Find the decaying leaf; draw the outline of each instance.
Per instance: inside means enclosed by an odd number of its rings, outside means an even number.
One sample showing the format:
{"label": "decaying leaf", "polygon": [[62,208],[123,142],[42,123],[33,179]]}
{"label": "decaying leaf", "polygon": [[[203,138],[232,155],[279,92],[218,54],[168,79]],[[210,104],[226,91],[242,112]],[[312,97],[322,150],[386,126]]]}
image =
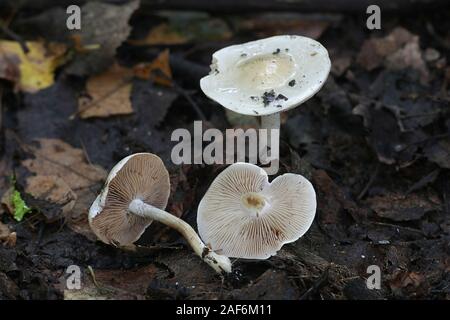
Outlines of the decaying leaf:
{"label": "decaying leaf", "polygon": [[383,38],[372,38],[365,41],[357,58],[357,62],[367,70],[372,70],[384,64],[387,68],[395,70],[404,69],[408,67],[418,70],[421,74],[422,80],[425,83],[428,79],[429,73],[421,53],[418,36],[411,33],[407,30],[398,26],[390,34]]}
{"label": "decaying leaf", "polygon": [[12,203],[12,196],[14,189],[15,188],[11,187],[4,192],[0,201],[2,206],[6,209],[8,213],[13,214],[14,212],[14,207]]}
{"label": "decaying leaf", "polygon": [[137,65],[133,68],[135,76],[141,79],[150,80],[160,85],[167,86],[172,86],[172,74],[169,62],[170,53],[168,49],[166,49],[159,54],[152,62],[148,63],[142,63]]}
{"label": "decaying leaf", "polygon": [[440,203],[439,198],[434,195],[427,195],[415,193],[405,196],[399,193],[389,193],[384,195],[376,196],[367,199],[367,203],[375,212],[378,216],[395,221],[406,221],[417,220],[423,217],[428,212],[440,209],[441,204]]}
{"label": "decaying leaf", "polygon": [[2,244],[6,246],[14,247],[16,244],[17,239],[17,235],[16,232],[11,232],[9,228],[4,224],[1,221],[0,224],[0,244]]}
{"label": "decaying leaf", "polygon": [[413,291],[417,297],[426,293],[429,289],[429,284],[427,280],[427,277],[422,274],[417,272],[409,271],[398,270],[391,276],[389,276],[390,279],[389,284],[392,291],[394,295],[400,296],[404,296],[408,291]]}
{"label": "decaying leaf", "polygon": [[318,209],[317,207],[318,220],[321,226],[332,238],[339,239],[346,239],[346,228],[353,217],[356,222],[361,219],[358,208],[354,202],[350,201],[343,191],[339,187],[328,175],[324,170],[316,170],[313,174],[312,181],[317,194]]}
{"label": "decaying leaf", "polygon": [[[39,181],[47,180],[48,186],[52,192],[50,193],[35,193],[40,197],[54,201],[66,207],[64,211],[67,212],[66,219],[69,226],[76,231],[89,236],[91,232],[87,225],[87,213],[90,205],[96,196],[95,192],[106,176],[106,172],[100,167],[87,163],[83,151],[72,146],[60,140],[54,139],[38,139],[39,148],[30,147],[33,153],[33,158],[22,161],[22,165],[31,172],[39,176],[30,180],[32,186],[26,186],[29,190],[34,191],[33,184]],[[50,184],[57,186],[57,190],[51,190]],[[43,176],[49,177],[53,178],[43,178]],[[72,205],[73,210],[69,210]]]}
{"label": "decaying leaf", "polygon": [[56,216],[47,215],[44,211],[44,214],[49,222],[61,217],[59,210],[62,211],[62,216],[67,216],[73,208],[77,198],[76,194],[68,185],[64,180],[56,176],[37,175],[27,178],[25,192],[29,193],[35,198],[45,200],[60,207]]}
{"label": "decaying leaf", "polygon": [[143,39],[129,40],[129,43],[133,45],[177,45],[192,42],[213,41],[228,40],[231,36],[231,32],[226,24],[223,20],[216,18],[211,18],[207,13],[193,12],[181,12],[174,14],[167,12],[159,14],[168,19],[168,22],[164,22],[152,28]]}
{"label": "decaying leaf", "polygon": [[428,144],[424,149],[425,156],[431,161],[435,163],[441,167],[441,168],[445,168],[450,169],[450,138],[442,139],[437,141],[433,143]]}
{"label": "decaying leaf", "polygon": [[423,140],[426,136],[421,130],[403,132],[399,125],[397,118],[393,110],[384,106],[362,99],[360,103],[353,110],[353,114],[362,116],[364,120],[364,125],[369,131],[368,141],[377,154],[379,161],[391,165],[395,164],[401,167],[405,167],[411,164],[417,157],[419,142]]}
{"label": "decaying leaf", "polygon": [[[79,42],[78,46],[82,48],[95,48],[92,50],[87,50],[78,54],[65,70],[66,73],[80,76],[84,76],[101,72],[111,65],[117,49],[120,45],[129,35],[131,28],[128,24],[129,19],[133,13],[139,6],[139,0],[134,0],[121,5],[116,5],[99,2],[87,2],[81,9],[82,15],[81,20],[83,26],[79,32],[68,32],[73,37],[76,33],[79,37]],[[99,49],[95,50],[96,46]]]}
{"label": "decaying leaf", "polygon": [[44,44],[43,42],[29,41],[26,44],[30,52],[25,53],[19,43],[12,41],[0,40],[0,77],[6,79],[15,83],[17,89],[27,92],[34,92],[48,87],[52,85],[54,81],[54,73],[56,68],[65,62],[66,45],[54,43]]}
{"label": "decaying leaf", "polygon": [[78,113],[81,118],[102,117],[107,117],[115,115],[122,115],[131,114],[133,110],[131,103],[130,96],[132,88],[131,80],[132,74],[132,70],[114,64],[111,68],[102,74],[90,77],[86,84],[87,96],[80,97],[79,102],[79,108]]}
{"label": "decaying leaf", "polygon": [[252,17],[238,18],[234,19],[234,26],[237,30],[247,32],[254,32],[259,38],[285,34],[293,34],[305,36],[315,39],[317,39],[324,33],[331,23],[339,21],[339,16],[325,15],[313,15],[293,13],[270,13],[266,14],[260,14]]}

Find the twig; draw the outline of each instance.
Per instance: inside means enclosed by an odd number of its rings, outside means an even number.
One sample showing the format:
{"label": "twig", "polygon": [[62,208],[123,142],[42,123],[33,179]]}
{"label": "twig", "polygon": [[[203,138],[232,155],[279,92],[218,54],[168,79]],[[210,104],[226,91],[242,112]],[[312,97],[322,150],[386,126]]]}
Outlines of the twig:
{"label": "twig", "polygon": [[96,279],[95,273],[92,267],[89,265],[87,268],[94,284],[99,290],[101,288]]}
{"label": "twig", "polygon": [[0,23],[0,29],[5,35],[19,43],[19,44],[24,52],[24,53],[28,53],[29,51],[29,49],[25,41],[17,34],[11,30],[5,25],[2,23]]}
{"label": "twig", "polygon": [[377,163],[377,164],[374,171],[369,180],[358,196],[357,199],[358,201],[362,199],[365,195],[375,180],[377,176],[379,171],[380,163]]}
{"label": "twig", "polygon": [[329,272],[330,266],[328,266],[324,271],[322,274],[314,283],[300,298],[300,300],[306,300],[319,290],[328,282]]}
{"label": "twig", "polygon": [[74,120],[76,116],[80,115],[86,111],[96,106],[101,102],[109,97],[113,94],[127,85],[131,82],[132,78],[126,78],[128,79],[124,79],[124,81],[120,83],[115,87],[95,101],[89,104],[85,107],[77,111],[69,116],[69,120]]}
{"label": "twig", "polygon": [[424,235],[424,233],[420,230],[408,227],[406,227],[398,225],[388,223],[378,222],[371,222],[371,224],[382,226],[390,227],[393,228],[406,230],[412,232],[418,233],[422,235]]}
{"label": "twig", "polygon": [[186,90],[176,83],[174,79],[168,77],[168,76],[161,72],[160,73],[159,71],[158,76],[162,77],[166,80],[171,82],[175,91],[184,97],[189,103],[202,121],[207,121],[207,120],[204,114],[198,104],[191,98],[189,93]]}
{"label": "twig", "polygon": [[206,117],[202,111],[197,103],[190,97],[189,93],[185,92],[187,91],[181,87],[173,81],[174,86],[175,90],[185,98],[190,104],[196,113],[199,118],[203,121],[207,121]]}
{"label": "twig", "polygon": [[88,153],[86,149],[82,139],[80,137],[80,142],[84,155],[86,160],[89,164],[90,165],[92,166],[93,165],[91,161]]}

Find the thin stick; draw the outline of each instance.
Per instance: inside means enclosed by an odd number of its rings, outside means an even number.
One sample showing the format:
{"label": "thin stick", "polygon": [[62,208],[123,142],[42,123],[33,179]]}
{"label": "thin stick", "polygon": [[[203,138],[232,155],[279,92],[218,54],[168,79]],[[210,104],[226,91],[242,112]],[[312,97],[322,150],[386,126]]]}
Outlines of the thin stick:
{"label": "thin stick", "polygon": [[357,198],[358,201],[362,199],[365,195],[375,180],[378,174],[380,165],[378,162],[373,173],[369,180],[363,189],[360,193]]}
{"label": "thin stick", "polygon": [[115,87],[95,101],[91,103],[90,103],[85,107],[75,112],[69,116],[69,120],[74,120],[76,116],[80,115],[90,109],[98,105],[98,104],[106,99],[127,85],[131,82],[132,78],[127,78]]}
{"label": "thin stick", "polygon": [[29,52],[29,49],[25,41],[17,34],[11,30],[5,25],[2,23],[0,23],[0,30],[8,37],[18,42],[25,54]]}

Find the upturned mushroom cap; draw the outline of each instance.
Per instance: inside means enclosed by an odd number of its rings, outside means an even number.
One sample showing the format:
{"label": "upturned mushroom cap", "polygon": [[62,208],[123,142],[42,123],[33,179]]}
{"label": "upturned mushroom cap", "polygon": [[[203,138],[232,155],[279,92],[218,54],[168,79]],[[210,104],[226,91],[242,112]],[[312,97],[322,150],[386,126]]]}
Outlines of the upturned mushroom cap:
{"label": "upturned mushroom cap", "polygon": [[149,153],[138,153],[129,156],[121,160],[111,171],[107,178],[104,188],[92,205],[89,212],[89,221],[91,228],[100,240],[108,244],[119,246],[123,246],[131,244],[137,240],[151,223],[151,219],[146,218],[130,213],[128,209],[131,201],[135,199],[139,199],[160,209],[165,209],[170,192],[170,186],[169,175],[161,159],[156,155]]}
{"label": "upturned mushroom cap", "polygon": [[230,110],[238,113],[256,116],[273,114],[293,108],[307,100],[320,90],[328,76],[331,65],[327,50],[318,42],[306,37],[291,35],[282,35],[227,47],[215,52],[212,57],[211,73],[200,80],[201,90],[210,98]]}
{"label": "upturned mushroom cap", "polygon": [[301,175],[287,173],[276,178],[270,184],[266,172],[257,166],[249,163],[236,163],[224,170],[214,181],[200,203],[198,210],[197,222],[200,236],[207,245],[220,254],[231,257],[254,259],[266,259],[275,254],[284,244],[295,241],[303,235],[310,227],[314,218],[316,209],[316,195],[311,183]]}

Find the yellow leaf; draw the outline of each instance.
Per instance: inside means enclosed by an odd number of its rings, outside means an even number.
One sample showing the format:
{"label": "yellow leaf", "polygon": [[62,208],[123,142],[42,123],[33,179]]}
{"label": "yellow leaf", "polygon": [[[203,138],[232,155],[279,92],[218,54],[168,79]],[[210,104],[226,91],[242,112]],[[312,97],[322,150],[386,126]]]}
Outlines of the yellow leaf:
{"label": "yellow leaf", "polygon": [[88,79],[86,86],[88,97],[83,97],[79,99],[79,108],[78,113],[81,118],[100,117],[106,117],[114,115],[120,115],[131,114],[133,111],[130,97],[132,85],[130,81],[132,77],[132,70],[125,68],[115,64],[104,73],[94,76]]}
{"label": "yellow leaf", "polygon": [[147,80],[149,79],[158,84],[165,86],[172,86],[172,75],[170,66],[169,61],[170,54],[168,49],[166,49],[157,56],[152,62],[148,63],[143,63],[139,64],[134,67],[134,73],[136,77]]}
{"label": "yellow leaf", "polygon": [[65,56],[67,49],[64,44],[50,43],[46,45],[42,42],[32,41],[26,42],[29,52],[25,53],[22,49],[19,43],[12,41],[4,40],[0,40],[0,78],[2,78],[15,82],[18,89],[27,92],[35,92],[48,87],[54,83],[54,72],[58,66],[62,65],[66,61]]}

